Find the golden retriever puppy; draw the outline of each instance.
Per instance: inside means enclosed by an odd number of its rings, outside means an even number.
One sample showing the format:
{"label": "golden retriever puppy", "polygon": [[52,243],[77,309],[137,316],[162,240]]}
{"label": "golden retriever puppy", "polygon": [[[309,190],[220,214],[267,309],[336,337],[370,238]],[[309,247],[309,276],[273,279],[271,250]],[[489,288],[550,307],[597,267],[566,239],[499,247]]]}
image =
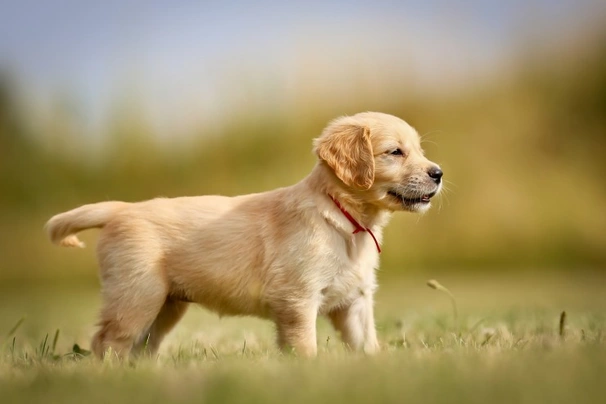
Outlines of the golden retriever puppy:
{"label": "golden retriever puppy", "polygon": [[154,199],[138,203],[104,202],[82,206],[51,218],[46,227],[52,241],[63,246],[84,246],[74,234],[88,228],[102,228],[97,247],[103,303],[98,331],[92,340],[92,351],[101,358],[109,348],[122,358],[147,346],[151,352],[156,352],[163,338],[182,317],[190,303],[197,303],[221,315],[251,315],[269,319],[276,323],[278,344],[282,348],[290,347],[303,356],[315,356],[317,351],[316,322],[318,314],[327,316],[350,348],[372,353],[379,349],[373,315],[373,298],[383,228],[394,211],[424,212],[429,208],[431,198],[441,190],[442,170],[424,156],[417,132],[402,119],[382,113],[366,112],[333,120],[313,143],[318,162],[308,176],[295,185],[262,193],[232,197],[207,196]]}

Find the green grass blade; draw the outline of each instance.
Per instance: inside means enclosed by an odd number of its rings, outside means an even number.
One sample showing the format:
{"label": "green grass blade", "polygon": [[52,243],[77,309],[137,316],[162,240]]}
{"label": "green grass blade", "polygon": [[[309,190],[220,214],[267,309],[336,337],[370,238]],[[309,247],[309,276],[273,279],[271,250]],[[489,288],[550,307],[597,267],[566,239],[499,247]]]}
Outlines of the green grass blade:
{"label": "green grass blade", "polygon": [[25,317],[22,317],[21,319],[17,321],[17,322],[10,330],[7,334],[7,337],[10,337],[18,330],[25,320]]}

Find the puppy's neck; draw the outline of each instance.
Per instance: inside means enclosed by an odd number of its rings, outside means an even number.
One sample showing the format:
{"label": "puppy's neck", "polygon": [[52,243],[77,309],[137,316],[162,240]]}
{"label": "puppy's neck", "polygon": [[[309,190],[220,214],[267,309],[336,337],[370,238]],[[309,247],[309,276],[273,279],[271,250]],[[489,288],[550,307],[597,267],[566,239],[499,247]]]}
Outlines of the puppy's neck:
{"label": "puppy's neck", "polygon": [[335,175],[331,169],[319,161],[310,174],[304,181],[315,193],[334,198],[352,217],[364,227],[373,228],[377,227],[382,228],[386,223],[390,213],[381,209],[367,202],[367,197],[364,191],[356,190],[347,186],[339,179]]}

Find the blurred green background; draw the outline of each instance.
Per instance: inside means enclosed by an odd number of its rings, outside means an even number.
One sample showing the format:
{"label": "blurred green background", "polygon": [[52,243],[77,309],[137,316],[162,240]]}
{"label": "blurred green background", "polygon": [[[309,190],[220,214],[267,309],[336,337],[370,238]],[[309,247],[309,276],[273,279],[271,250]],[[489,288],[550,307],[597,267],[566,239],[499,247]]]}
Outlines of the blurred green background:
{"label": "blurred green background", "polygon": [[160,196],[250,193],[292,184],[306,175],[315,163],[310,144],[329,120],[341,115],[371,110],[394,114],[408,121],[422,134],[427,155],[444,167],[447,190],[425,216],[397,214],[386,230],[382,259],[383,276],[464,271],[603,271],[606,263],[606,186],[606,8],[602,2],[542,1],[501,3],[477,2],[456,6],[446,1],[310,4],[306,7],[265,2],[253,6],[243,2],[214,5],[184,1],[169,5],[109,2],[92,6],[68,1],[59,6],[29,7],[15,1],[0,22],[7,32],[0,41],[0,282],[20,285],[30,282],[95,282],[94,230],[83,235],[89,249],[69,251],[52,246],[41,228],[51,215],[91,202],[113,199],[135,201]]}

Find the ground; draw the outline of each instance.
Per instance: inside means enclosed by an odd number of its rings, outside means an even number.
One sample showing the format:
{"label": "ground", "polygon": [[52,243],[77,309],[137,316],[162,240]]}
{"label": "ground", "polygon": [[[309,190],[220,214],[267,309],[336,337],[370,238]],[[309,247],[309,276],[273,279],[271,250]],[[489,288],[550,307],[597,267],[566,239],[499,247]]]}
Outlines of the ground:
{"label": "ground", "polygon": [[[66,283],[4,284],[0,291],[0,394],[3,403],[169,403],[231,402],[240,401],[266,403],[326,402],[515,403],[604,402],[606,395],[606,311],[605,276],[595,272],[530,272],[500,271],[498,275],[486,275],[480,272],[394,278],[382,270],[376,308],[377,326],[383,351],[373,357],[347,352],[324,319],[318,323],[319,356],[309,360],[279,353],[274,346],[273,328],[270,323],[250,318],[220,318],[199,308],[192,308],[184,320],[167,339],[158,357],[142,359],[134,363],[123,363],[110,359],[100,362],[84,355],[93,331],[99,301],[96,288]],[[456,319],[448,294],[427,286],[426,281],[434,277],[453,293],[458,312]]]}

